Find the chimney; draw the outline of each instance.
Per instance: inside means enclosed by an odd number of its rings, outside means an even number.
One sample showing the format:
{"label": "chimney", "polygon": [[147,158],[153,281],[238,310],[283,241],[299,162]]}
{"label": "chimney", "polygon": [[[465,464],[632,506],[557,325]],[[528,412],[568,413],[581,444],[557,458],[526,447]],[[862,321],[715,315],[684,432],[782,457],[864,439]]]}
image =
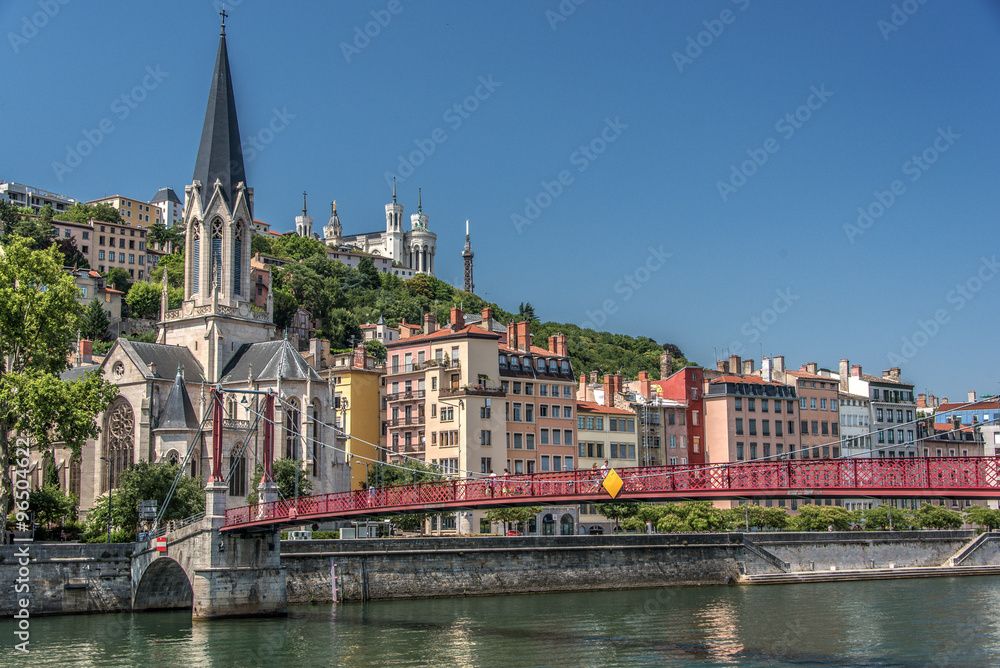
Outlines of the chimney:
{"label": "chimney", "polygon": [[82,364],[92,364],[92,355],[93,341],[88,339],[81,339],[79,345],[79,353]]}
{"label": "chimney", "polygon": [[410,328],[405,325],[407,325],[405,317],[400,321],[399,328],[399,339],[404,339],[410,337]]}
{"label": "chimney", "polygon": [[598,380],[598,371],[593,369],[590,373],[590,383],[593,384],[597,384]]}
{"label": "chimney", "polygon": [[729,358],[728,368],[730,372],[735,374],[739,374],[741,370],[741,360],[740,356],[735,355],[731,355]]}
{"label": "chimney", "polygon": [[639,386],[639,392],[643,397],[651,398],[651,385],[649,379],[649,375],[647,371],[644,370],[639,372],[637,377]]}
{"label": "chimney", "polygon": [[747,359],[742,362],[743,369],[742,370],[743,375],[753,375],[754,369],[755,364],[753,359]]}
{"label": "chimney", "polygon": [[312,368],[318,371],[322,369],[322,365],[323,357],[322,353],[323,349],[323,339],[311,338],[308,343],[309,347],[309,353],[311,356],[311,364]]}
{"label": "chimney", "polygon": [[556,340],[557,354],[562,357],[568,357],[568,346],[567,337],[564,333],[560,333],[556,335]]}
{"label": "chimney", "polygon": [[972,390],[968,391],[968,403],[972,403],[977,401],[977,397],[976,392],[975,390]]}
{"label": "chimney", "polygon": [[841,359],[839,362],[839,379],[840,391],[849,392],[849,371],[850,367],[848,359]]}
{"label": "chimney", "polygon": [[762,358],[761,377],[765,382],[772,382],[772,358]]}
{"label": "chimney", "polygon": [[892,380],[899,381],[900,375],[900,367],[894,367],[887,370],[883,371],[883,378]]}
{"label": "chimney", "polygon": [[482,328],[489,332],[492,332],[493,324],[493,313],[491,307],[486,307],[481,311],[482,320],[481,324]]}
{"label": "chimney", "polygon": [[729,369],[728,366],[728,362],[724,360],[718,360],[717,363],[717,371],[724,373],[728,373]]}
{"label": "chimney", "polygon": [[672,366],[672,355],[668,352],[664,352],[660,354],[660,379],[663,380],[669,377],[673,373]]}
{"label": "chimney", "polygon": [[433,333],[436,329],[436,318],[434,312],[429,312],[424,315],[424,333],[426,334]]}
{"label": "chimney", "polygon": [[465,327],[465,315],[462,309],[458,307],[452,307],[450,314],[450,322],[453,329],[460,329]]}
{"label": "chimney", "polygon": [[623,383],[623,378],[621,373],[614,373],[614,389],[616,394],[622,392],[624,388]]}
{"label": "chimney", "polygon": [[548,338],[548,349],[550,353],[557,354],[556,336],[551,334]]}
{"label": "chimney", "polygon": [[154,362],[150,362],[146,364],[151,375],[155,377],[157,374],[156,365]]}
{"label": "chimney", "polygon": [[853,377],[860,378],[862,374],[862,365],[852,365],[850,368],[850,376]]}
{"label": "chimney", "polygon": [[507,325],[506,345],[512,348],[517,349],[517,331],[515,322],[511,321]]}
{"label": "chimney", "polygon": [[811,374],[817,374],[818,368],[818,364],[814,362],[806,363],[806,371]]}
{"label": "chimney", "polygon": [[785,363],[784,356],[774,356],[773,361],[773,370],[775,373],[779,373],[783,374],[785,371]]}
{"label": "chimney", "polygon": [[530,352],[530,348],[532,344],[532,336],[530,332],[530,324],[526,321],[522,321],[515,324],[517,332],[517,349],[523,352]]}
{"label": "chimney", "polygon": [[604,397],[603,406],[612,406],[613,382],[613,377],[609,374],[605,374],[603,377],[603,383]]}

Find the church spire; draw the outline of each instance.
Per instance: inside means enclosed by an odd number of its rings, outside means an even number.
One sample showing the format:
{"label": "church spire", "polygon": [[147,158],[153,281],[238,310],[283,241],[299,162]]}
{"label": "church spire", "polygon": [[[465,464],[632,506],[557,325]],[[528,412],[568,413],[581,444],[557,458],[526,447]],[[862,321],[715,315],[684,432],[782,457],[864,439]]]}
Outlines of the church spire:
{"label": "church spire", "polygon": [[464,267],[463,278],[463,291],[471,293],[474,293],[473,269],[473,260],[474,254],[471,248],[469,229],[469,222],[467,219],[466,226],[465,247],[462,254]]}
{"label": "church spire", "polygon": [[393,204],[397,204],[396,185],[396,179],[397,178],[393,177]]}
{"label": "church spire", "polygon": [[418,188],[418,214],[422,213],[422,188]]}
{"label": "church spire", "polygon": [[302,213],[303,217],[306,217],[307,215],[306,199],[307,193],[306,191],[303,191],[303,208]]}
{"label": "church spire", "polygon": [[244,164],[225,34],[225,12],[222,11],[223,23],[205,118],[193,178],[201,182],[202,206],[211,199],[216,179],[222,183],[222,191],[230,208],[235,205],[237,183],[246,181]]}

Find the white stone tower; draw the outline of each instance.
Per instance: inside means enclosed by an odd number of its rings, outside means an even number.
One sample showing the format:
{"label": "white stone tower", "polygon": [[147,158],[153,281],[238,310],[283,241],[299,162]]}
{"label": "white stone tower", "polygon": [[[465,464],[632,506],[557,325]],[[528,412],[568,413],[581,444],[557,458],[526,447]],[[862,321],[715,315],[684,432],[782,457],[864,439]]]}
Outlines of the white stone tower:
{"label": "white stone tower", "polygon": [[296,232],[299,236],[311,238],[313,235],[312,230],[313,218],[307,215],[306,200],[307,191],[303,191],[303,204],[302,215],[295,218],[295,222]]}
{"label": "white stone tower", "polygon": [[436,248],[436,235],[429,231],[428,223],[429,223],[428,215],[422,212],[422,190],[418,189],[418,210],[416,214],[411,215],[411,229],[407,238],[408,254],[407,260],[411,269],[416,272],[434,275],[434,256]]}
{"label": "white stone tower", "polygon": [[385,252],[392,260],[403,263],[403,242],[404,236],[402,228],[403,205],[398,203],[396,194],[395,178],[393,184],[393,202],[385,205],[386,217],[386,225]]}

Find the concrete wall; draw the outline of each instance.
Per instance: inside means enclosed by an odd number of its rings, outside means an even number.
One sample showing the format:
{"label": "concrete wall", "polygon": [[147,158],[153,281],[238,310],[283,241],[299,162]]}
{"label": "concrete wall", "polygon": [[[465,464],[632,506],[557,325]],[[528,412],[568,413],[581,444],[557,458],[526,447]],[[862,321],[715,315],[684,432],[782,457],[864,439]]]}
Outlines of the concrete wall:
{"label": "concrete wall", "polygon": [[760,533],[747,534],[756,544],[791,565],[790,571],[830,570],[833,565],[839,570],[872,568],[872,560],[876,568],[941,566],[946,564],[949,558],[977,535],[972,529],[951,531],[867,532],[830,532],[822,534],[804,532]]}
{"label": "concrete wall", "polygon": [[[131,609],[130,558],[133,544],[25,544],[0,546],[0,612],[6,616],[18,609],[18,599],[30,600],[29,611],[31,615],[119,611]],[[18,583],[21,574],[19,560],[25,545],[28,550],[27,576]],[[16,591],[22,584],[28,584],[28,591]]]}

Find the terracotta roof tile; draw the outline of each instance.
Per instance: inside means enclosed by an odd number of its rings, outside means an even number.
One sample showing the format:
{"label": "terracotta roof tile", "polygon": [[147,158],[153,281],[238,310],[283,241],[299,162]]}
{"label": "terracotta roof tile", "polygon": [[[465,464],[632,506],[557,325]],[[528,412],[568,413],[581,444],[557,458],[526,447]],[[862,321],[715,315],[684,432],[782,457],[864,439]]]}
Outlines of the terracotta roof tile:
{"label": "terracotta roof tile", "polygon": [[615,407],[609,407],[595,402],[583,401],[577,401],[577,412],[582,411],[592,413],[601,413],[617,415],[625,415],[634,416],[634,413],[627,410]]}

